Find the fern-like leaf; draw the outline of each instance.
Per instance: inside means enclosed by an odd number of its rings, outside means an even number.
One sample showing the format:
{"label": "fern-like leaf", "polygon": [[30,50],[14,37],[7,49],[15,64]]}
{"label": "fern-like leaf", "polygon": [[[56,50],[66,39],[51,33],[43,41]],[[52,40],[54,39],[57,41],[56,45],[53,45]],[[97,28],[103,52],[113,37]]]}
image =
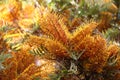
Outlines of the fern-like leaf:
{"label": "fern-like leaf", "polygon": [[109,29],[104,32],[103,31],[103,36],[110,41],[111,39],[111,41],[115,41],[120,33],[119,29],[115,28],[109,28]]}

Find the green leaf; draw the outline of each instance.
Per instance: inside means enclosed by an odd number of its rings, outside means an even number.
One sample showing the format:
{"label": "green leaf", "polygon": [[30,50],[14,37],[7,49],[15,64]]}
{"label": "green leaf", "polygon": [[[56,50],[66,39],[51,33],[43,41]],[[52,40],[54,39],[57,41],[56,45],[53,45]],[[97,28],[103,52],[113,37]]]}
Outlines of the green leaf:
{"label": "green leaf", "polygon": [[71,65],[69,71],[70,72],[73,74],[78,74],[78,70],[76,65],[72,62],[71,61]]}
{"label": "green leaf", "polygon": [[6,60],[4,59],[11,58],[11,54],[5,54],[1,53],[0,56],[0,63],[2,63]]}
{"label": "green leaf", "polygon": [[83,51],[79,53],[80,52],[70,51],[69,51],[71,58],[75,60],[78,60],[82,55],[85,51],[84,49]]}
{"label": "green leaf", "polygon": [[2,63],[7,59],[12,57],[11,54],[7,54],[1,53],[0,56],[0,70],[1,70],[5,69],[4,65]]}
{"label": "green leaf", "polygon": [[81,0],[80,4],[79,2],[79,7],[82,8],[85,4],[85,0]]}
{"label": "green leaf", "polygon": [[116,39],[116,38],[120,33],[119,29],[115,28],[110,28],[104,32],[102,32],[103,36],[107,39],[113,41]]}
{"label": "green leaf", "polygon": [[30,53],[36,55],[43,56],[48,53],[48,50],[42,45],[40,45],[40,46],[36,48],[29,51]]}

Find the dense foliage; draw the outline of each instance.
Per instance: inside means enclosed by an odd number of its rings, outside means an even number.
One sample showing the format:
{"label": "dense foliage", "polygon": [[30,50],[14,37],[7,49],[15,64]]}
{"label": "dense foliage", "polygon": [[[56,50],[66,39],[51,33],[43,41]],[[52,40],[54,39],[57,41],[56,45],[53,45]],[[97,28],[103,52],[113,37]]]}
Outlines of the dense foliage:
{"label": "dense foliage", "polygon": [[1,0],[0,3],[0,80],[120,80],[120,55],[119,51],[120,47],[119,43],[120,33],[120,10],[119,12],[120,4],[119,6],[120,1],[118,0],[87,0]]}

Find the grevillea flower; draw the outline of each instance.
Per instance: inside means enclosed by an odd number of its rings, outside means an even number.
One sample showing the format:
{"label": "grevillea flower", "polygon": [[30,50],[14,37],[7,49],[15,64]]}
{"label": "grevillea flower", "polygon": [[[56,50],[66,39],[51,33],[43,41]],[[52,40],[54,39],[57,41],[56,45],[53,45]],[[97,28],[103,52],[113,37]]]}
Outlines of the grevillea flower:
{"label": "grevillea flower", "polygon": [[[77,65],[77,70],[79,70],[82,66],[83,71],[93,73],[100,73],[100,74],[104,73],[104,69],[110,57],[117,55],[118,59],[117,63],[114,67],[118,69],[120,68],[120,58],[118,57],[119,49],[120,48],[115,45],[107,45],[107,43],[105,39],[99,35],[97,34],[93,34],[93,32],[98,26],[99,28],[98,23],[93,21],[80,26],[73,30],[73,32],[70,32],[66,24],[67,21],[60,15],[59,15],[51,10],[42,6],[39,7],[39,8],[29,4],[24,5],[19,2],[20,1],[14,0],[9,0],[9,3],[12,3],[1,6],[0,11],[1,11],[0,16],[0,27],[4,25],[7,21],[7,23],[12,23],[16,24],[15,28],[20,28],[18,29],[11,30],[4,34],[3,36],[1,31],[0,34],[0,49],[3,49],[3,40],[9,40],[5,42],[8,46],[6,47],[8,51],[10,51],[13,57],[12,58],[5,61],[4,64],[6,65],[9,63],[11,63],[10,67],[5,70],[3,70],[2,77],[0,72],[0,79],[5,80],[11,79],[12,80],[31,80],[35,78],[33,77],[39,77],[43,79],[46,79],[51,80],[48,78],[48,74],[57,73],[55,72],[61,69],[56,69],[56,65],[58,68],[59,66],[55,60],[61,61],[59,62],[64,63],[64,59],[67,60],[65,64],[65,66],[71,64],[68,62],[72,61],[75,62],[75,69]],[[27,31],[31,30],[36,23],[40,25],[39,27],[39,31],[41,30],[42,35],[40,36],[31,33],[31,34],[27,32]],[[12,50],[11,45],[12,44],[20,42],[20,49],[17,51]],[[42,54],[40,53],[46,54],[46,55],[42,57],[40,56],[36,58],[34,55],[30,54],[30,51],[36,52]],[[76,53],[80,54],[80,57],[75,61],[73,57],[71,57],[71,53]],[[76,19],[75,22],[73,20],[72,26],[76,26]],[[107,23],[103,21],[101,21],[101,23]],[[19,46],[13,46],[17,48]],[[83,52],[82,56],[81,52]],[[106,12],[105,15],[107,15]],[[45,48],[46,52],[44,50]],[[69,66],[66,67],[69,68]],[[62,58],[63,60],[60,59]]]}
{"label": "grevillea flower", "polygon": [[120,48],[116,45],[112,45],[114,44],[110,45],[108,48],[108,51],[110,55],[110,57],[113,56],[118,55],[119,49]]}
{"label": "grevillea flower", "polygon": [[112,13],[108,12],[101,12],[101,19],[99,23],[97,28],[98,28],[99,31],[104,31],[111,27],[110,24],[110,23],[112,19]]}
{"label": "grevillea flower", "polygon": [[106,48],[107,48],[105,39],[104,39],[98,35],[94,36],[87,36],[80,42],[79,42],[78,46],[76,46],[75,50],[80,51],[84,50],[85,48],[85,51],[83,55],[81,56],[80,60],[83,60],[83,64],[85,68],[85,69],[89,70],[93,70],[94,72],[94,70],[98,72],[101,72],[103,67],[104,67],[108,58],[109,54],[107,53],[106,52]]}
{"label": "grevillea flower", "polygon": [[39,19],[40,25],[42,27],[40,27],[43,32],[47,35],[49,35],[53,37],[55,39],[62,42],[63,43],[67,43],[68,39],[69,36],[70,38],[70,34],[67,28],[66,27],[66,26],[63,22],[61,16],[60,16],[46,8],[42,8],[41,6],[41,8],[40,12],[41,10],[40,15],[40,21]]}
{"label": "grevillea flower", "polygon": [[[1,6],[0,13],[1,11],[0,16],[0,20],[4,20],[3,21],[8,23],[9,24],[13,24],[13,21],[15,25],[15,22],[19,16],[19,13],[21,6],[20,2],[19,2],[15,0],[9,0],[8,5],[7,3]],[[12,4],[11,5],[11,3],[12,3]]]}
{"label": "grevillea flower", "polygon": [[30,46],[39,47],[41,45],[43,45],[48,51],[49,52],[56,55],[61,56],[66,56],[66,57],[70,55],[67,53],[67,50],[65,46],[63,45],[58,41],[47,38],[42,37],[44,38],[40,37],[34,36],[31,35],[28,40],[27,39],[25,43]]}
{"label": "grevillea flower", "polygon": [[86,24],[82,26],[81,26],[72,33],[72,37],[71,37],[70,42],[74,48],[76,45],[77,47],[78,43],[82,40],[80,39],[84,39],[87,35],[91,35],[93,31],[97,26],[97,23],[93,22]]}
{"label": "grevillea flower", "polygon": [[33,63],[28,66],[16,79],[17,80],[29,79],[27,80],[31,79],[29,80],[33,79],[38,76],[42,78],[43,79],[49,79],[49,76],[48,78],[49,74],[53,74],[53,73],[57,72],[57,68],[54,66],[58,65],[57,66],[59,65],[54,61],[52,61],[43,59],[41,60],[36,60],[40,62],[38,63],[42,65],[35,64]]}

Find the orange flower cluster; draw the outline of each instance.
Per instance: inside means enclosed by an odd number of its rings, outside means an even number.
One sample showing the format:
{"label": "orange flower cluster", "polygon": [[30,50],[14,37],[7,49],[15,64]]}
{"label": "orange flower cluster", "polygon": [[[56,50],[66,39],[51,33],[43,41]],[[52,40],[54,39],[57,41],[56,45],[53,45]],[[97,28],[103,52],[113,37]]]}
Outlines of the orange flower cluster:
{"label": "orange flower cluster", "polygon": [[[76,28],[77,29],[70,33],[61,15],[59,15],[51,10],[42,6],[38,7],[36,7],[32,4],[25,4],[20,1],[14,0],[8,0],[11,2],[8,4],[1,5],[0,22],[0,27],[1,27],[7,24],[8,25],[16,25],[13,27],[17,28],[17,31],[8,31],[8,34],[5,33],[3,37],[4,39],[5,40],[9,38],[13,40],[7,41],[8,45],[19,42],[23,39],[23,42],[20,43],[20,50],[18,51],[11,51],[11,53],[13,57],[12,58],[7,60],[4,64],[6,65],[10,63],[11,63],[10,68],[5,69],[2,73],[2,77],[0,74],[0,79],[3,80],[9,80],[7,79],[14,80],[33,80],[34,77],[40,77],[49,80],[48,75],[56,72],[58,70],[54,67],[57,63],[57,61],[53,61],[51,57],[53,55],[56,57],[53,59],[61,58],[70,59],[74,60],[71,54],[72,52],[76,52],[79,54],[84,50],[83,54],[78,58],[78,62],[81,63],[83,68],[87,71],[95,72],[100,73],[104,72],[104,67],[106,67],[107,62],[109,58],[110,57],[114,55],[118,55],[119,49],[119,47],[114,45],[108,45],[105,39],[96,33],[95,36],[92,32],[95,30],[98,25],[99,24],[93,21],[92,21]],[[36,57],[35,56],[30,54],[30,50],[34,49],[40,46],[40,45],[44,46],[47,50],[48,51],[46,57],[39,59],[35,62]],[[41,31],[41,34],[36,35],[28,32],[33,30],[34,24],[40,24],[39,28],[41,28],[37,31]],[[0,41],[0,49],[2,45]],[[119,64],[119,61],[116,63]],[[10,48],[7,50],[11,50]],[[37,36],[40,35],[42,36]],[[12,46],[15,47],[17,46]]]}
{"label": "orange flower cluster", "polygon": [[111,27],[110,23],[112,19],[112,13],[108,12],[102,12],[101,14],[101,18],[98,26],[98,30],[101,31],[101,32],[106,30]]}

